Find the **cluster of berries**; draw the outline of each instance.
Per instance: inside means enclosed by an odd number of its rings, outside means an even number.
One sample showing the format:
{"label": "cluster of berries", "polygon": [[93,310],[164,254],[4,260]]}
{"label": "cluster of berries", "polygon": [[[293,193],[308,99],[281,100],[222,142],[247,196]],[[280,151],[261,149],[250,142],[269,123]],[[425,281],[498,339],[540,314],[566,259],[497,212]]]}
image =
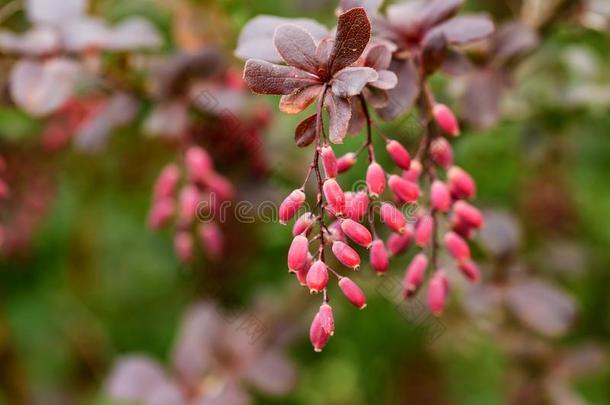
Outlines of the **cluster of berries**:
{"label": "cluster of berries", "polygon": [[218,223],[213,220],[217,215],[221,204],[233,198],[234,190],[230,181],[214,170],[213,162],[207,151],[198,146],[192,146],[185,150],[183,168],[174,162],[165,166],[158,177],[154,189],[152,206],[149,215],[149,226],[156,230],[161,228],[173,221],[175,225],[174,246],[177,257],[183,263],[188,263],[193,260],[195,251],[193,234],[197,235],[201,241],[201,246],[207,257],[212,260],[217,260],[224,252],[224,238]]}

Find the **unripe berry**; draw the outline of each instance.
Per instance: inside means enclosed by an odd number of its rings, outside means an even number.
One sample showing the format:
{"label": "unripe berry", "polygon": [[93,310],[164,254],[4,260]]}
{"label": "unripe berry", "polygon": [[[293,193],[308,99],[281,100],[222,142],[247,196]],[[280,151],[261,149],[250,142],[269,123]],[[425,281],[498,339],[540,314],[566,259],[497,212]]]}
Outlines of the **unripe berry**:
{"label": "unripe berry", "polygon": [[319,260],[313,263],[308,272],[306,278],[307,285],[311,293],[318,293],[323,290],[326,286],[328,281],[328,272],[326,264]]}
{"label": "unripe berry", "polygon": [[392,233],[388,238],[386,244],[389,252],[391,256],[396,256],[400,255],[405,252],[408,248],[413,236],[411,231],[409,227],[406,227],[404,234]]}
{"label": "unripe berry", "polygon": [[324,194],[328,207],[329,211],[336,216],[341,216],[345,209],[345,197],[343,192],[336,180],[331,178],[326,180],[323,185],[323,190]]}
{"label": "unripe berry", "polygon": [[483,226],[483,217],[479,210],[475,207],[468,203],[464,201],[457,201],[453,206],[453,212],[456,219],[463,222],[469,226],[474,228],[479,229]]}
{"label": "unripe berry", "polygon": [[357,222],[350,219],[344,219],[341,223],[341,228],[345,235],[350,239],[357,244],[366,248],[369,248],[372,242],[372,236],[369,230],[363,225]]}
{"label": "unripe berry", "polygon": [[416,160],[411,161],[411,162],[409,170],[403,171],[402,176],[403,179],[413,182],[417,182],[423,170],[422,164],[417,160]]}
{"label": "unripe berry", "polygon": [[185,152],[185,164],[188,171],[189,175],[192,180],[201,180],[206,178],[213,170],[213,163],[208,153],[203,148],[196,146],[192,146]]}
{"label": "unripe berry", "polygon": [[318,311],[315,316],[310,327],[310,340],[316,352],[321,352],[326,345],[331,335],[325,330],[323,321],[322,317]]}
{"label": "unripe berry", "polygon": [[454,159],[453,156],[453,150],[446,138],[438,137],[432,141],[430,148],[430,154],[433,161],[438,165],[445,169],[449,168],[453,163]]}
{"label": "unripe berry", "polygon": [[470,258],[470,250],[468,244],[458,235],[454,232],[448,232],[444,237],[445,246],[451,255],[459,262]]}
{"label": "unripe berry", "polygon": [[288,258],[287,262],[289,271],[292,272],[297,272],[305,266],[307,262],[309,252],[308,247],[308,238],[302,235],[296,235],[291,243],[288,253]]}
{"label": "unripe berry", "polygon": [[314,215],[310,212],[306,212],[299,217],[295,222],[293,226],[292,232],[293,236],[296,236],[302,234],[308,235],[310,232],[314,223]]}
{"label": "unripe berry", "polygon": [[423,248],[427,246],[430,242],[433,230],[434,230],[434,220],[432,216],[428,215],[423,215],[418,221],[416,225],[415,234],[415,241],[417,245]]}
{"label": "unripe berry", "polygon": [[385,202],[380,205],[380,219],[387,227],[400,234],[404,233],[406,225],[406,220],[402,212],[393,205],[389,203]]}
{"label": "unripe berry", "polygon": [[403,282],[403,291],[405,298],[413,296],[419,287],[422,283],[424,279],[425,272],[428,265],[428,259],[424,254],[420,253],[415,256],[412,260],[407,268]]}
{"label": "unripe berry", "polygon": [[357,308],[362,309],[366,307],[366,298],[364,294],[360,288],[350,279],[346,277],[342,277],[339,281],[339,286],[341,290],[344,295],[352,305],[356,306]]}
{"label": "unripe berry", "polygon": [[284,199],[279,208],[279,221],[281,224],[285,224],[295,215],[302,205],[305,200],[305,195],[303,191],[299,189],[293,191]]}
{"label": "unripe berry", "polygon": [[453,112],[445,105],[440,103],[436,103],[433,108],[433,113],[435,120],[441,129],[448,134],[454,136],[458,136],[460,133],[459,125],[457,120]]}
{"label": "unripe berry", "polygon": [[172,198],[168,197],[164,197],[159,199],[154,202],[149,214],[148,222],[151,229],[156,230],[160,229],[163,226],[171,219],[174,212],[174,202]]}
{"label": "unripe berry", "polygon": [[419,187],[416,183],[406,180],[403,178],[396,175],[391,175],[388,181],[389,186],[392,191],[398,199],[407,203],[415,202],[419,197],[420,191]]}
{"label": "unripe berry", "polygon": [[175,191],[176,186],[180,178],[180,170],[176,164],[167,164],[162,170],[159,176],[156,181],[154,189],[154,194],[155,198],[170,197]]}
{"label": "unripe berry", "polygon": [[355,154],[350,152],[342,156],[337,159],[337,170],[339,174],[346,172],[354,166],[357,160],[357,158]]}
{"label": "unripe berry", "polygon": [[398,167],[404,170],[409,170],[411,163],[411,159],[410,155],[404,146],[398,142],[394,140],[389,140],[386,145],[386,149],[392,159]]}
{"label": "unripe berry", "polygon": [[382,167],[376,162],[372,162],[368,167],[366,175],[366,179],[367,187],[371,196],[376,197],[383,193],[385,189],[385,173]]}
{"label": "unripe berry", "polygon": [[328,146],[321,147],[321,151],[320,153],[322,160],[323,167],[327,178],[333,178],[337,176],[338,172],[338,165],[336,157],[332,147]]}
{"label": "unripe berry", "polygon": [[327,303],[323,303],[320,307],[319,312],[320,318],[324,331],[332,337],[334,333],[334,320],[332,307]]}
{"label": "unripe berry", "polygon": [[431,205],[434,210],[442,212],[447,212],[451,206],[451,196],[448,188],[445,183],[439,180],[434,180],[431,186],[430,196]]}
{"label": "unripe berry", "polygon": [[465,171],[459,167],[453,165],[447,172],[449,188],[453,196],[457,199],[467,199],[471,198],[475,195],[476,191],[476,185],[474,181],[470,175]]}
{"label": "unripe berry", "polygon": [[199,235],[202,242],[202,246],[204,251],[210,259],[217,260],[221,257],[224,251],[224,238],[221,230],[217,224],[213,222],[210,222],[199,225]]}
{"label": "unripe berry", "polygon": [[370,260],[371,266],[375,272],[379,275],[383,274],[388,270],[389,262],[388,254],[384,244],[382,240],[377,239],[372,242],[370,250]]}
{"label": "unripe berry", "polygon": [[355,250],[345,243],[341,241],[334,241],[332,245],[332,251],[335,256],[338,260],[341,263],[345,266],[353,269],[358,270],[360,263],[360,258],[358,254]]}
{"label": "unripe berry", "polygon": [[182,188],[179,201],[180,203],[180,218],[184,221],[188,223],[192,222],[195,217],[200,200],[200,194],[196,186],[192,184],[188,184]]}
{"label": "unripe berry", "polygon": [[439,316],[443,312],[448,295],[448,282],[445,274],[443,270],[437,270],[430,281],[428,287],[428,306],[433,315]]}
{"label": "unripe berry", "polygon": [[355,221],[361,221],[365,216],[367,212],[369,203],[369,198],[366,192],[360,191],[353,194],[351,194],[351,198],[347,199],[347,192],[346,195],[346,202],[345,215]]}
{"label": "unripe berry", "polygon": [[194,252],[193,243],[193,239],[190,233],[186,231],[180,231],[175,234],[174,239],[174,248],[177,256],[180,262],[184,264],[191,262],[193,258]]}
{"label": "unripe berry", "polygon": [[476,283],[480,280],[480,272],[476,264],[470,260],[465,260],[458,263],[458,267],[460,270],[471,282]]}

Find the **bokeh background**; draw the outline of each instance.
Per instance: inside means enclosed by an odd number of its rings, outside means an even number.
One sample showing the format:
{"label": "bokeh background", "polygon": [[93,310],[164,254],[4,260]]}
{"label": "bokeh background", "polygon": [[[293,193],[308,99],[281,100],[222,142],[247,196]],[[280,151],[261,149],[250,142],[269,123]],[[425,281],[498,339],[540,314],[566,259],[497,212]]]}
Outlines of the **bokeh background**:
{"label": "bokeh background", "polygon": [[[213,48],[223,56],[235,81],[244,63],[231,56],[242,25],[258,14],[314,18],[332,27],[336,2],[323,0],[291,1],[184,0],[150,1],[91,0],[86,12],[113,24],[135,15],[145,17],[160,32],[161,46],[142,52],[67,52],[90,67],[103,79],[102,90],[85,88],[74,98],[87,101],[81,121],[98,119],[96,132],[83,142],[80,131],[48,130],[58,115],[35,116],[14,103],[8,90],[11,68],[21,57],[17,51],[0,53],[0,154],[7,163],[3,177],[12,190],[9,199],[0,203],[0,221],[5,226],[0,263],[0,404],[114,404],[106,389],[113,369],[120,360],[135,353],[154,359],[171,376],[177,342],[186,311],[199,301],[213,306],[229,336],[241,333],[245,312],[261,327],[246,351],[260,351],[259,343],[282,351],[284,358],[260,373],[263,383],[237,378],[252,403],[339,404],[610,404],[610,368],[606,360],[610,333],[610,186],[610,62],[607,1],[467,1],[465,9],[490,13],[498,23],[518,19],[526,22],[540,35],[534,48],[506,66],[487,66],[483,50],[472,51],[480,69],[502,68],[509,72],[497,123],[464,122],[463,135],[455,143],[456,162],[471,173],[479,185],[476,203],[487,213],[487,227],[477,239],[475,254],[485,274],[483,286],[457,286],[447,315],[436,321],[416,302],[406,307],[395,291],[411,255],[394,260],[387,278],[379,279],[365,270],[360,278],[370,303],[364,312],[336,300],[336,334],[322,353],[313,353],[306,330],[318,302],[286,275],[285,255],[291,239],[289,227],[257,218],[242,223],[231,217],[221,225],[227,241],[225,256],[215,261],[198,252],[192,264],[184,265],[174,255],[172,229],[152,232],[147,225],[153,185],[163,165],[175,160],[181,145],[174,139],[156,135],[144,124],[164,95],[146,96],[158,79],[147,67]],[[205,113],[191,112],[199,141],[212,153],[218,171],[229,178],[237,189],[236,201],[278,202],[303,179],[311,152],[294,147],[293,130],[299,118],[280,114],[275,97],[250,97],[245,90],[239,94],[238,123],[253,127],[254,141],[242,144]],[[435,92],[459,109],[464,89],[477,85],[468,78],[439,75],[432,78]],[[20,33],[32,26],[22,3],[1,0],[1,29]],[[239,351],[215,354],[215,363],[201,378],[208,388],[248,355]],[[100,116],[94,102],[105,105],[118,87],[137,100],[135,111],[127,121],[117,118],[123,107]],[[380,126],[412,150],[417,146],[418,128],[413,116]],[[364,167],[362,161],[344,179],[346,185],[361,179]],[[267,385],[281,377],[286,388],[279,396]],[[485,102],[468,112],[469,116],[487,114]],[[337,150],[353,150],[359,141],[351,140]],[[508,303],[497,297],[510,289]],[[175,122],[170,114],[161,123]]]}

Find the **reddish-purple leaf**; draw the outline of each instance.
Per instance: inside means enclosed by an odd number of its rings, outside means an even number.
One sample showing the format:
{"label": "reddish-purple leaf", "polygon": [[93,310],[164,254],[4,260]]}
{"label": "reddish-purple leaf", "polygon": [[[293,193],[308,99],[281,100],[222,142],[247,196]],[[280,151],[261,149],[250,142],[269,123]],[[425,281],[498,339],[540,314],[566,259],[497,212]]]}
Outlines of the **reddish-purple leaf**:
{"label": "reddish-purple leaf", "polygon": [[297,146],[302,148],[310,145],[316,138],[316,128],[317,114],[314,114],[301,121],[295,130],[295,142]]}
{"label": "reddish-purple leaf", "polygon": [[511,254],[517,250],[521,241],[521,230],[520,225],[515,217],[507,211],[495,210],[484,211],[485,225],[481,231],[480,238],[482,246],[493,255],[497,257],[502,257]]}
{"label": "reddish-purple leaf", "polygon": [[483,39],[493,33],[494,29],[494,24],[488,16],[484,15],[470,15],[466,16],[459,16],[451,19],[435,27],[427,33],[428,38],[439,33],[443,33],[446,37],[449,43],[455,45],[459,45]]}
{"label": "reddish-purple leaf", "polygon": [[326,97],[325,104],[329,112],[330,120],[329,131],[329,135],[331,142],[339,144],[342,143],[347,132],[351,116],[351,107],[349,98],[340,97],[329,92]]}
{"label": "reddish-purple leaf", "polygon": [[369,15],[373,15],[377,13],[380,7],[384,0],[340,0],[340,11],[344,12],[357,7],[362,7],[366,10]]}
{"label": "reddish-purple leaf", "polygon": [[359,7],[350,10],[340,15],[338,19],[337,33],[333,48],[328,63],[330,73],[332,74],[354,63],[362,54],[370,39],[371,29],[370,22],[365,10]]}
{"label": "reddish-purple leaf", "polygon": [[296,380],[296,369],[293,363],[287,358],[275,350],[269,350],[263,353],[251,363],[246,372],[245,377],[247,381],[266,394],[275,395],[285,395],[294,387]]}
{"label": "reddish-purple leaf", "polygon": [[291,19],[265,15],[261,15],[252,19],[245,25],[240,34],[238,40],[237,48],[235,52],[236,56],[244,60],[249,59],[260,59],[272,62],[281,62],[282,59],[273,44],[273,38],[276,28],[284,24],[294,24],[306,30],[314,39],[318,40],[327,35],[329,31],[322,25],[313,20],[307,19]]}
{"label": "reddish-purple leaf", "polygon": [[14,65],[10,75],[10,93],[14,102],[27,112],[35,116],[43,116],[51,113],[60,108],[63,104],[72,94],[79,76],[80,66],[75,62],[68,59],[56,58],[43,62],[37,62],[26,60],[19,61]]}
{"label": "reddish-purple leaf", "polygon": [[7,31],[0,32],[0,51],[8,53],[16,53],[28,55],[37,55],[49,54],[59,50],[61,39],[56,30],[47,26],[36,26],[22,34],[17,34]]}
{"label": "reddish-purple leaf", "polygon": [[377,73],[374,69],[366,67],[346,67],[335,74],[331,82],[331,88],[333,93],[341,97],[348,97],[358,95],[367,84],[367,83],[376,81],[379,77]]}
{"label": "reddish-purple leaf", "polygon": [[387,106],[380,110],[378,112],[382,118],[388,120],[393,119],[410,109],[415,101],[419,92],[419,82],[417,69],[411,60],[397,61],[392,62],[390,69],[398,76],[398,83],[396,87],[388,92],[390,100]]}
{"label": "reddish-purple leaf", "polygon": [[[387,106],[389,102],[389,98],[388,91],[381,89],[382,88],[373,87],[373,82],[371,85],[362,90],[367,102],[372,106],[377,109],[383,108]],[[392,72],[386,71],[382,72],[388,72],[393,74]]]}
{"label": "reddish-purple leaf", "polygon": [[528,52],[537,46],[539,42],[539,37],[535,30],[517,21],[513,21],[502,25],[496,32],[493,38],[492,45],[492,52],[494,61],[502,63],[518,57]]}
{"label": "reddish-purple leaf", "polygon": [[474,67],[470,61],[467,56],[462,53],[452,49],[448,49],[445,56],[441,69],[447,74],[457,76],[466,74],[470,72]]}
{"label": "reddish-purple leaf", "polygon": [[146,399],[151,390],[160,385],[166,384],[167,380],[164,372],[158,363],[148,358],[141,356],[129,356],[121,359],[115,364],[105,385],[105,390],[108,395],[115,400],[140,402]]}
{"label": "reddish-purple leaf", "polygon": [[541,334],[552,337],[558,337],[564,335],[573,323],[576,317],[576,306],[574,300],[559,289],[552,285],[542,281],[533,280],[518,283],[511,287],[507,292],[506,299],[507,304],[515,316],[526,325]]}
{"label": "reddish-purple leaf", "polygon": [[146,19],[139,17],[132,17],[121,22],[115,27],[111,28],[109,35],[104,44],[105,49],[121,51],[145,48],[154,48],[160,46],[162,42],[161,37],[157,29]]}
{"label": "reddish-purple leaf", "polygon": [[499,119],[500,115],[501,98],[504,90],[504,78],[502,72],[495,70],[488,69],[476,71],[471,74],[468,78],[465,92],[462,97],[462,115],[467,122],[478,128],[489,128]]}
{"label": "reddish-purple leaf", "polygon": [[398,82],[398,79],[395,73],[391,71],[387,70],[378,71],[378,79],[373,82],[370,82],[369,85],[379,89],[385,90],[389,90],[395,88]]}
{"label": "reddish-purple leaf", "polygon": [[61,25],[67,21],[81,17],[84,13],[87,6],[87,0],[64,0],[60,1],[42,0],[27,0],[25,6],[26,13],[30,21],[34,23],[52,24]]}
{"label": "reddish-purple leaf", "polygon": [[[353,102],[351,102],[351,115],[350,120],[348,126],[347,135],[353,135],[359,133],[363,129],[366,124],[366,117],[363,110],[361,103],[356,100]],[[366,88],[365,90],[365,98],[366,96]]]}
{"label": "reddish-purple leaf", "polygon": [[277,65],[261,60],[252,59],[247,61],[244,71],[244,80],[251,90],[256,93],[263,94],[288,95],[298,89],[314,85],[319,83],[319,79],[315,76],[294,67]]}
{"label": "reddish-purple leaf", "polygon": [[420,14],[423,27],[430,27],[455,15],[464,2],[464,0],[431,0],[426,2],[420,10]]}
{"label": "reddish-purple leaf", "polygon": [[370,45],[366,51],[366,53],[364,65],[372,68],[378,71],[385,70],[390,66],[392,55],[391,51],[386,44],[379,43],[379,44]]}
{"label": "reddish-purple leaf", "polygon": [[316,50],[316,46],[312,37],[307,31],[295,25],[289,24],[285,24],[278,27],[275,32],[274,39],[274,44],[279,54],[287,64],[312,73],[316,75],[318,65],[315,54]]}
{"label": "reddish-purple leaf", "polygon": [[431,73],[437,70],[442,64],[447,53],[448,47],[447,39],[442,32],[438,32],[427,37],[423,47],[423,62],[424,68],[427,73]]}
{"label": "reddish-purple leaf", "polygon": [[281,97],[279,108],[283,112],[291,114],[295,114],[301,112],[314,102],[319,95],[323,85],[315,85],[295,90],[293,93]]}

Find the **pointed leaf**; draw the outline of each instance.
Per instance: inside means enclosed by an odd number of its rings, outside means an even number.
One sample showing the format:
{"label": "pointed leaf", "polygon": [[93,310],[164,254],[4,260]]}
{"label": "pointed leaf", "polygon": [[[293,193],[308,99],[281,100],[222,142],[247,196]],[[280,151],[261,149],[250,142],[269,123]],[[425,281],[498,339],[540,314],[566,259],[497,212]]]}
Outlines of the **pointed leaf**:
{"label": "pointed leaf", "polygon": [[350,99],[341,97],[331,93],[328,93],[326,97],[325,104],[329,112],[330,117],[329,136],[331,142],[339,144],[342,143],[348,129],[351,116],[351,110]]}
{"label": "pointed leaf", "polygon": [[371,31],[371,27],[370,22],[365,10],[362,8],[354,8],[339,16],[336,37],[333,49],[328,64],[330,73],[332,74],[354,63],[362,54],[370,39]]}
{"label": "pointed leaf", "polygon": [[440,33],[444,34],[450,44],[457,45],[465,44],[482,39],[492,34],[494,30],[494,24],[488,16],[482,15],[469,15],[467,16],[459,16],[451,19],[435,27],[427,34],[427,38]]}
{"label": "pointed leaf", "polygon": [[358,95],[367,84],[367,83],[376,81],[379,77],[377,73],[374,69],[366,67],[348,67],[341,70],[335,74],[331,82],[331,88],[333,93],[341,97],[348,97]]}
{"label": "pointed leaf", "polygon": [[390,68],[398,77],[398,82],[396,87],[389,91],[390,101],[386,107],[378,111],[381,117],[386,120],[393,119],[410,109],[418,96],[419,90],[419,81],[417,69],[411,60],[405,60],[403,61],[393,61]]}
{"label": "pointed leaf", "polygon": [[254,18],[246,24],[239,35],[237,48],[235,52],[236,56],[244,60],[251,59],[260,59],[272,62],[281,62],[282,58],[274,47],[273,38],[276,28],[284,24],[294,24],[306,30],[314,39],[318,40],[327,35],[329,31],[322,25],[313,20],[307,19],[296,19],[284,18],[266,15],[262,15]]}
{"label": "pointed leaf", "polygon": [[300,89],[298,89],[289,95],[285,95],[281,97],[279,109],[283,112],[291,114],[295,114],[301,112],[307,108],[310,104],[314,102],[319,95],[323,85],[315,85]]}
{"label": "pointed leaf", "polygon": [[319,79],[315,76],[294,67],[277,65],[261,60],[252,59],[247,61],[244,70],[244,79],[246,83],[253,92],[261,94],[267,94],[286,95],[291,93],[298,89],[311,86],[319,83]]}
{"label": "pointed leaf", "polygon": [[316,74],[318,65],[316,58],[316,46],[312,37],[307,31],[295,25],[289,24],[285,24],[278,27],[275,32],[274,39],[274,44],[279,54],[288,65],[293,66],[311,73]]}
{"label": "pointed leaf", "polygon": [[316,122],[317,114],[314,114],[304,119],[296,128],[295,131],[295,142],[297,146],[302,148],[308,146],[315,140],[316,136]]}

